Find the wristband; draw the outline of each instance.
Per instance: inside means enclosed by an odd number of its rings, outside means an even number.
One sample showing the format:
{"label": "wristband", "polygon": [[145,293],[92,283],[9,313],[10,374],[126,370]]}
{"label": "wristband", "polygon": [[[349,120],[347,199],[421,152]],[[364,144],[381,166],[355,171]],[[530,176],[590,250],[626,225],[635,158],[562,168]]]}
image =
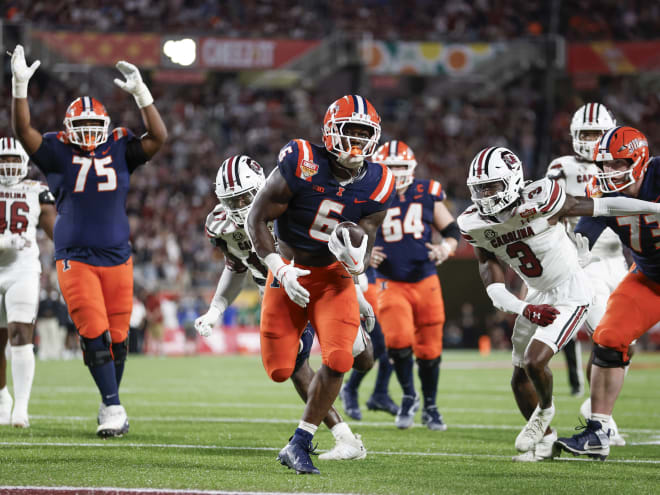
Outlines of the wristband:
{"label": "wristband", "polygon": [[28,81],[20,82],[16,81],[15,77],[12,77],[12,92],[13,98],[27,98],[28,94]]}

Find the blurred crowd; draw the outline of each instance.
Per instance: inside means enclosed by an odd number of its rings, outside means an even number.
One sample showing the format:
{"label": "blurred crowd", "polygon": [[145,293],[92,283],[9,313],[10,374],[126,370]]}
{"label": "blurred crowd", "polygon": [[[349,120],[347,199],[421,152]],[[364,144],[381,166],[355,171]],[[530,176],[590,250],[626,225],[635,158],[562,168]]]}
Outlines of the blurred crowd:
{"label": "blurred crowd", "polygon": [[301,0],[294,3],[283,0],[91,0],[36,0],[30,1],[10,0],[5,2],[4,18],[13,21],[29,20],[39,27],[47,28],[108,31],[145,31],[193,33],[206,33],[231,37],[258,37],[308,39],[322,38],[339,31],[358,36],[369,36],[376,39],[468,41],[494,41],[514,38],[538,36],[549,32],[554,9],[558,9],[558,32],[569,40],[640,39],[656,37],[660,26],[660,3],[646,0],[558,0],[554,1],[532,0],[449,0],[441,2],[434,0]]}

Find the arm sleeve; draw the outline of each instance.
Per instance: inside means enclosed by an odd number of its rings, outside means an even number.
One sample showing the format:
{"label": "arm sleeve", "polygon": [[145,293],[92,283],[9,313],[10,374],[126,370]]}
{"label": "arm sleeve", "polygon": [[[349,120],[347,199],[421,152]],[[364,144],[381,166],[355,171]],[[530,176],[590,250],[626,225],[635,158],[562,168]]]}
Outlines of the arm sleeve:
{"label": "arm sleeve", "polygon": [[604,218],[581,217],[574,230],[576,234],[578,233],[588,238],[589,242],[589,248],[591,249],[601,234],[607,226],[607,220]]}
{"label": "arm sleeve", "polygon": [[224,312],[228,306],[232,304],[242,289],[246,273],[244,272],[236,272],[228,269],[224,269],[219,279],[211,305],[216,307],[222,312]]}

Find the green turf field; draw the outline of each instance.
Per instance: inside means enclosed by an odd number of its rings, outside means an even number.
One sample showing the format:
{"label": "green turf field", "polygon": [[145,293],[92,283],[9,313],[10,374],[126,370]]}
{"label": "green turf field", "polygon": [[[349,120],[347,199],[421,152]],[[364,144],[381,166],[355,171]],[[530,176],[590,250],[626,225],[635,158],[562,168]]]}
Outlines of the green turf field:
{"label": "green turf field", "polygon": [[[38,362],[30,409],[32,426],[28,430],[0,429],[0,485],[160,488],[253,491],[413,494],[458,493],[658,493],[660,489],[660,354],[637,354],[614,413],[628,446],[613,448],[607,462],[564,460],[541,463],[512,463],[514,439],[523,424],[509,388],[509,353],[497,353],[485,359],[472,352],[445,352],[440,382],[438,404],[450,429],[445,432],[431,432],[417,423],[413,429],[401,432],[394,427],[392,415],[368,412],[364,405],[373,384],[373,372],[364,380],[361,397],[364,417],[363,422],[349,422],[354,432],[361,434],[369,453],[365,461],[315,461],[321,476],[297,476],[274,459],[296,427],[303,408],[290,383],[276,384],[269,381],[258,357],[130,358],[122,385],[122,401],[129,414],[131,430],[125,438],[102,441],[95,434],[98,393],[81,361]],[[569,397],[562,355],[554,366],[557,414],[554,423],[561,437],[572,434],[582,399]],[[316,437],[319,450],[331,449],[335,441],[323,425]],[[390,388],[396,401],[401,395],[394,377]],[[312,365],[317,366],[320,358],[313,356]]]}

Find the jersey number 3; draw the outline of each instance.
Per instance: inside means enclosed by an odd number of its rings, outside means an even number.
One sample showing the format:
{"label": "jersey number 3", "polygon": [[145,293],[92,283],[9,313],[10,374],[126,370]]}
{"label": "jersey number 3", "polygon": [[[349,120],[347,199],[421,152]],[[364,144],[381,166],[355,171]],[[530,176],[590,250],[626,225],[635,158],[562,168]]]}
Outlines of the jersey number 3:
{"label": "jersey number 3", "polygon": [[93,158],[78,156],[73,156],[73,163],[81,165],[75,183],[74,192],[79,193],[85,191],[89,171],[93,164],[97,176],[100,180],[103,176],[106,180],[97,182],[97,191],[101,192],[108,191],[113,191],[117,189],[117,177],[115,169],[109,166],[112,162],[112,157],[108,156],[103,158]]}
{"label": "jersey number 3", "polygon": [[519,269],[524,275],[531,278],[541,276],[543,272],[543,268],[539,259],[535,255],[531,249],[526,243],[519,241],[507,245],[506,252],[511,259],[517,258],[520,262]]}

